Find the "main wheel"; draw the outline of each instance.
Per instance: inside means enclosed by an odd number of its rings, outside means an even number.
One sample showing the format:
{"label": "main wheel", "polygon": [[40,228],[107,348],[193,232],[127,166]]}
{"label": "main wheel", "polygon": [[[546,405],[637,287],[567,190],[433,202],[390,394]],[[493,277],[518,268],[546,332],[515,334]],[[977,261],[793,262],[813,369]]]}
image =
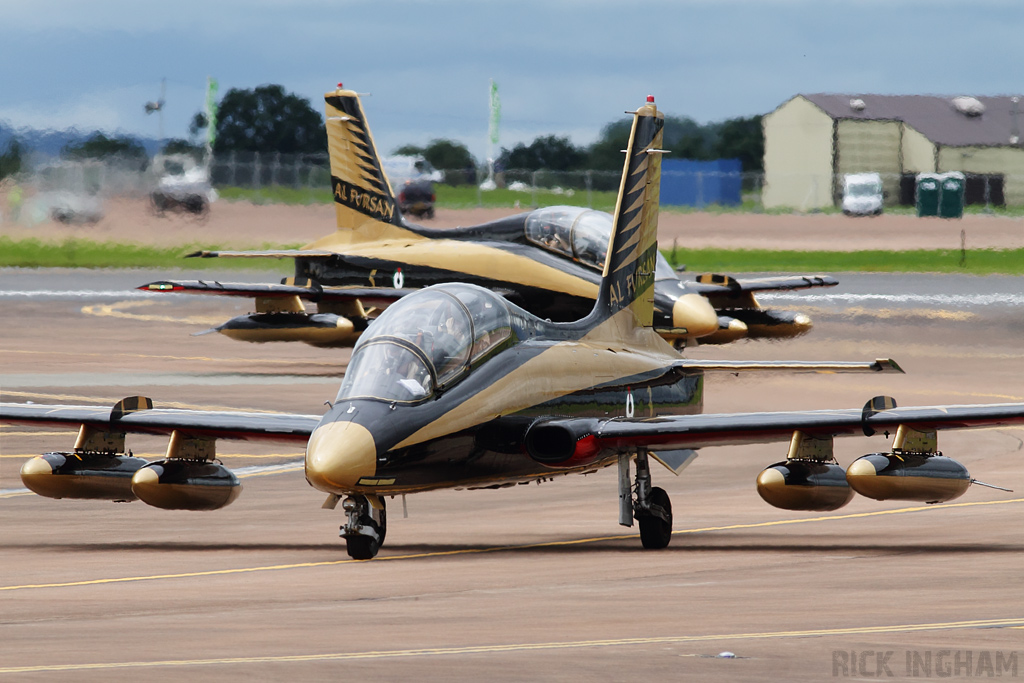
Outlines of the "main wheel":
{"label": "main wheel", "polygon": [[661,549],[668,546],[672,536],[672,516],[671,503],[668,495],[662,488],[652,487],[650,495],[651,507],[659,507],[664,513],[667,521],[654,514],[646,514],[638,516],[641,541],[644,548],[649,549]]}

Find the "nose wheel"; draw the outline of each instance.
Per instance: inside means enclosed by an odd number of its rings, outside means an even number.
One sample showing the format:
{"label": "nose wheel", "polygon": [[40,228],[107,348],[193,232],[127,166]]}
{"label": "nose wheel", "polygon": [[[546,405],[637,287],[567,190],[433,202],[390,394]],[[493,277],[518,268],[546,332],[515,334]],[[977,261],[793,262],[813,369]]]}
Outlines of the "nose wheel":
{"label": "nose wheel", "polygon": [[359,560],[371,559],[376,556],[385,539],[387,526],[385,500],[375,496],[373,502],[363,495],[353,495],[346,498],[342,504],[347,516],[347,523],[340,528],[340,535],[345,538],[347,551],[350,557]]}

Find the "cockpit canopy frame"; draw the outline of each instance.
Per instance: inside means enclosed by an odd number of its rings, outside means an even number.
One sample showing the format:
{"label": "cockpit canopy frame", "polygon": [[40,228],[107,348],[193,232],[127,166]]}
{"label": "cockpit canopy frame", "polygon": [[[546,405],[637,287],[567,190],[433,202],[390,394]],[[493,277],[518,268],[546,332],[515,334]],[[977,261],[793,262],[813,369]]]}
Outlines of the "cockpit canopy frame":
{"label": "cockpit canopy frame", "polygon": [[450,283],[415,292],[389,307],[367,330],[356,345],[346,374],[338,394],[338,399],[369,398],[391,402],[414,403],[422,401],[458,382],[476,365],[484,361],[512,335],[510,310],[504,299],[489,290],[471,285]]}
{"label": "cockpit canopy frame", "polygon": [[525,222],[525,235],[527,240],[547,250],[570,258],[593,270],[603,270],[614,220],[611,214],[581,207],[565,206],[555,206],[535,210],[528,215]]}

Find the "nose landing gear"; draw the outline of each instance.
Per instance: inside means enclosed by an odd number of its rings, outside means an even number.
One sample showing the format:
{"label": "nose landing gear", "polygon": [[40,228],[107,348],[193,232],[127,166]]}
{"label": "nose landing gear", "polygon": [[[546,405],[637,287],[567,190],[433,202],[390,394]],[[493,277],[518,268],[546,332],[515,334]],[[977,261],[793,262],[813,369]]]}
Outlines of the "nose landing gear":
{"label": "nose landing gear", "polygon": [[375,496],[371,499],[362,495],[350,495],[343,501],[342,506],[347,516],[347,522],[340,529],[340,536],[345,538],[347,551],[350,557],[359,560],[365,560],[374,558],[383,544],[386,534],[386,511],[384,499]]}

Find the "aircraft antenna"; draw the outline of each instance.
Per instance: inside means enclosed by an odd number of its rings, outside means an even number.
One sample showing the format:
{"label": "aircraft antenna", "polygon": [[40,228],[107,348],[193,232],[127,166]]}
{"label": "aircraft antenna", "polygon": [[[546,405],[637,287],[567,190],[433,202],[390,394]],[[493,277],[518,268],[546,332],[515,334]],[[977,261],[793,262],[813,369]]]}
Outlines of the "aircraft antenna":
{"label": "aircraft antenna", "polygon": [[1013,490],[995,485],[988,484],[975,479],[971,479],[972,484],[993,489],[1002,491],[1007,492],[1013,492]]}

